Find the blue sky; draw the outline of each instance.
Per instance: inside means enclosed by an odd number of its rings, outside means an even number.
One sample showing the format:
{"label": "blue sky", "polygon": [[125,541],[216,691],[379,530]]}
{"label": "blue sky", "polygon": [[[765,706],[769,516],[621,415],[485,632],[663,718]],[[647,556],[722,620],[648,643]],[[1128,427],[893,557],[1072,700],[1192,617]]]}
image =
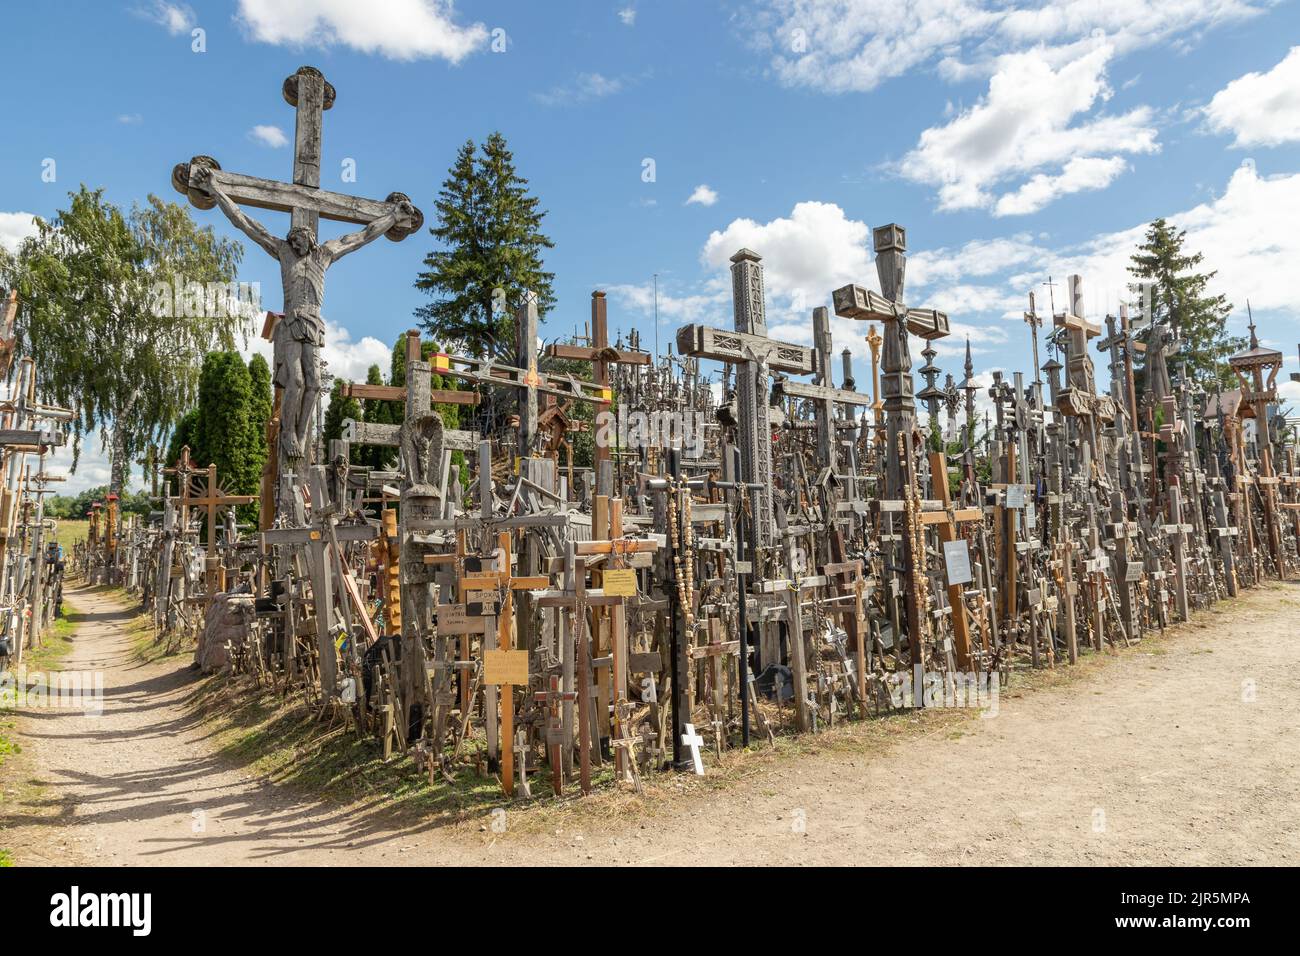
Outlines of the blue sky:
{"label": "blue sky", "polygon": [[[0,242],[12,243],[84,181],[126,206],[153,191],[171,200],[170,167],[200,152],[216,156],[225,168],[280,179],[290,175],[293,116],[279,95],[281,80],[305,62],[319,67],[340,93],[325,120],[323,186],[379,198],[401,189],[427,212],[459,144],[502,130],[544,208],[559,302],[542,331],[553,339],[586,322],[591,289],[607,289],[614,330],[636,327],[652,343],[650,280],[658,273],[662,343],[684,322],[730,323],[726,260],[741,245],[764,255],[772,334],[810,343],[810,312],[846,281],[875,285],[868,227],[896,220],[909,229],[908,300],[948,310],[957,334],[940,344],[940,364],[960,378],[959,354],[969,333],[978,371],[1030,367],[1027,327],[1019,319],[1028,292],[1075,271],[1085,276],[1087,314],[1098,321],[1126,295],[1124,265],[1144,222],[1163,214],[1185,226],[1243,316],[1248,295],[1265,339],[1293,358],[1300,335],[1300,236],[1300,21],[1295,4],[1255,0],[1091,0],[1044,5],[1020,0],[752,0],[748,2],[433,2],[429,0],[215,0],[187,4],[109,1],[12,5],[6,12],[5,148],[0,153]],[[355,377],[384,353],[424,299],[411,285],[432,239],[423,233],[398,244],[379,242],[330,271],[326,299],[332,371]],[[241,279],[262,282],[268,304],[278,308],[278,271],[249,243]],[[865,357],[864,327],[837,320],[835,343]],[[91,453],[71,487],[103,481],[103,457]],[[355,160],[357,182],[341,182],[342,163]],[[272,229],[287,228],[287,217],[266,213]],[[228,231],[218,212],[194,214]]]}

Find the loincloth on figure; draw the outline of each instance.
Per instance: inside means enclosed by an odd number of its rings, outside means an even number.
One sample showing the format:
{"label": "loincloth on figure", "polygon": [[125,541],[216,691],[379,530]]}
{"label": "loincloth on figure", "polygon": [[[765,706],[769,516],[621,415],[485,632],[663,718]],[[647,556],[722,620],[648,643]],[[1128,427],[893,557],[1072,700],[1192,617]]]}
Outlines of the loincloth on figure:
{"label": "loincloth on figure", "polygon": [[[272,338],[282,342],[288,341],[303,346],[310,346],[316,350],[324,347],[324,322],[318,313],[299,311],[285,316],[277,322]],[[274,384],[281,387],[286,387],[285,370],[278,367],[274,379]]]}

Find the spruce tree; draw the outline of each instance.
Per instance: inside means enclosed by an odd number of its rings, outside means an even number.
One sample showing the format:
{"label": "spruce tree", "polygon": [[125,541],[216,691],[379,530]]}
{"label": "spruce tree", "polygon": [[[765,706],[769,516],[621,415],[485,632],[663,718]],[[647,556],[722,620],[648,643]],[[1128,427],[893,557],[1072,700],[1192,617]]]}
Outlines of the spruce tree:
{"label": "spruce tree", "polygon": [[539,314],[543,317],[554,304],[553,273],[545,272],[541,253],[554,244],[540,229],[545,212],[538,209],[539,199],[528,194],[528,180],[519,175],[504,136],[494,131],[477,154],[472,139],[461,146],[436,201],[437,220],[429,231],[440,244],[424,258],[425,270],[420,273],[414,285],[431,296],[433,301],[415,310],[424,327],[438,339],[477,356],[513,359],[514,345],[513,304],[519,302],[526,289],[537,293]]}
{"label": "spruce tree", "polygon": [[[343,432],[343,423],[345,419],[362,420],[362,410],[359,402],[352,397],[344,398],[342,392],[343,380],[336,377],[331,390],[330,399],[325,412],[323,428],[323,439],[328,450],[330,440],[341,439]],[[350,462],[361,464],[360,448],[350,449]]]}
{"label": "spruce tree", "polygon": [[1235,387],[1236,380],[1226,363],[1227,357],[1245,347],[1245,339],[1227,335],[1226,321],[1233,307],[1222,294],[1210,295],[1206,288],[1217,272],[1198,272],[1204,255],[1184,251],[1185,230],[1177,230],[1162,218],[1151,223],[1143,243],[1131,258],[1130,273],[1139,281],[1153,283],[1151,299],[1152,320],[1169,324],[1182,341],[1175,363],[1181,362],[1187,379],[1209,389],[1218,383],[1227,388]]}

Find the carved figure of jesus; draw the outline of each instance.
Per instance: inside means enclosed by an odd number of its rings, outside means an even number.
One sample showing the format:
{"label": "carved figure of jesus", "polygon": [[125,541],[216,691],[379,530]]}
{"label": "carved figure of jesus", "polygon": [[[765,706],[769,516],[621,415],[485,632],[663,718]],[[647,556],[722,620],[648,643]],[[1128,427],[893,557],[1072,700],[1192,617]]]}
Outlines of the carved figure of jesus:
{"label": "carved figure of jesus", "polygon": [[395,224],[412,222],[416,211],[409,201],[396,202],[390,211],[369,223],[365,228],[320,244],[308,228],[292,227],[284,240],[273,236],[263,225],[249,217],[218,184],[207,167],[196,167],[190,184],[212,197],[232,224],[280,262],[284,297],[283,316],[272,332],[275,358],[274,383],[284,389],[279,437],[279,452],[284,459],[295,461],[303,459],[315,405],[321,391],[318,353],[324,343],[324,322],[321,311],[326,270],[339,258],[366,245],[388,232]]}

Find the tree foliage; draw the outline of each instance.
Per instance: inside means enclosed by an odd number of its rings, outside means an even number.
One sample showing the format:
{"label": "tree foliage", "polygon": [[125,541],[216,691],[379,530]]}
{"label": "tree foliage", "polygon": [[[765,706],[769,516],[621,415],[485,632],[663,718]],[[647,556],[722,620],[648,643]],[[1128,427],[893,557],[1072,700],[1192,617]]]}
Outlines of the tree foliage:
{"label": "tree foliage", "polygon": [[199,408],[193,408],[182,417],[171,434],[166,454],[165,467],[174,467],[180,459],[183,447],[189,446],[193,457],[198,441],[197,437],[200,415]]}
{"label": "tree foliage", "polygon": [[259,429],[254,419],[255,411],[251,374],[239,353],[231,350],[210,352],[204,359],[200,380],[198,403],[199,416],[195,434],[196,446],[191,452],[200,466],[216,464],[219,484],[228,494],[252,494],[257,492],[264,458],[264,441],[259,440]]}
{"label": "tree foliage", "polygon": [[110,457],[110,488],[121,494],[130,463],[153,443],[161,443],[183,413],[195,404],[203,356],[213,348],[232,348],[244,322],[236,310],[178,308],[172,298],[158,295],[159,288],[195,288],[191,284],[233,282],[243,251],[241,244],[217,237],[210,227],[199,228],[184,208],[151,195],[144,207],[134,206],[128,215],[105,199],[102,191],[81,187],[52,221],[37,220],[37,232],[3,263],[9,282],[17,286],[23,303],[19,347],[35,360],[38,392],[49,402],[75,408],[73,470],[79,457],[81,437],[97,429]]}
{"label": "tree foliage", "polygon": [[[95,502],[106,502],[109,491],[107,484],[85,490],[76,495],[55,495],[48,498],[45,503],[45,516],[57,520],[79,520],[86,517]],[[134,493],[124,492],[119,498],[119,511],[123,514],[135,514],[146,518],[153,509],[148,491],[142,490]]]}
{"label": "tree foliage", "polygon": [[[325,412],[322,437],[328,450],[330,440],[342,439],[343,432],[343,423],[345,419],[362,420],[362,410],[359,402],[353,398],[343,398],[342,391],[344,383],[341,378],[335,378],[331,390],[330,398]],[[361,448],[352,448],[349,457],[352,463],[361,464]]]}
{"label": "tree foliage", "polygon": [[252,392],[250,409],[253,426],[257,433],[256,442],[258,449],[258,464],[259,470],[264,464],[268,455],[268,447],[266,441],[266,425],[270,418],[273,410],[272,374],[269,364],[261,354],[254,354],[248,365]]}
{"label": "tree foliage", "polygon": [[1145,239],[1131,258],[1130,273],[1140,281],[1152,283],[1151,308],[1153,320],[1168,324],[1181,340],[1177,361],[1181,361],[1188,380],[1210,389],[1217,383],[1229,388],[1235,387],[1235,378],[1226,363],[1227,357],[1245,347],[1245,339],[1227,335],[1226,320],[1234,308],[1223,294],[1209,295],[1208,286],[1217,273],[1199,271],[1204,254],[1184,251],[1185,230],[1177,230],[1161,217],[1150,224]]}
{"label": "tree foliage", "polygon": [[415,311],[426,329],[439,340],[477,356],[513,359],[514,327],[512,304],[521,301],[526,289],[536,293],[541,317],[554,305],[553,273],[545,272],[541,254],[554,243],[540,231],[545,212],[538,209],[539,199],[528,194],[528,180],[519,175],[504,136],[494,131],[479,150],[471,139],[461,146],[436,202],[437,220],[429,231],[440,244],[424,258],[426,269],[419,274],[415,285],[434,299]]}

